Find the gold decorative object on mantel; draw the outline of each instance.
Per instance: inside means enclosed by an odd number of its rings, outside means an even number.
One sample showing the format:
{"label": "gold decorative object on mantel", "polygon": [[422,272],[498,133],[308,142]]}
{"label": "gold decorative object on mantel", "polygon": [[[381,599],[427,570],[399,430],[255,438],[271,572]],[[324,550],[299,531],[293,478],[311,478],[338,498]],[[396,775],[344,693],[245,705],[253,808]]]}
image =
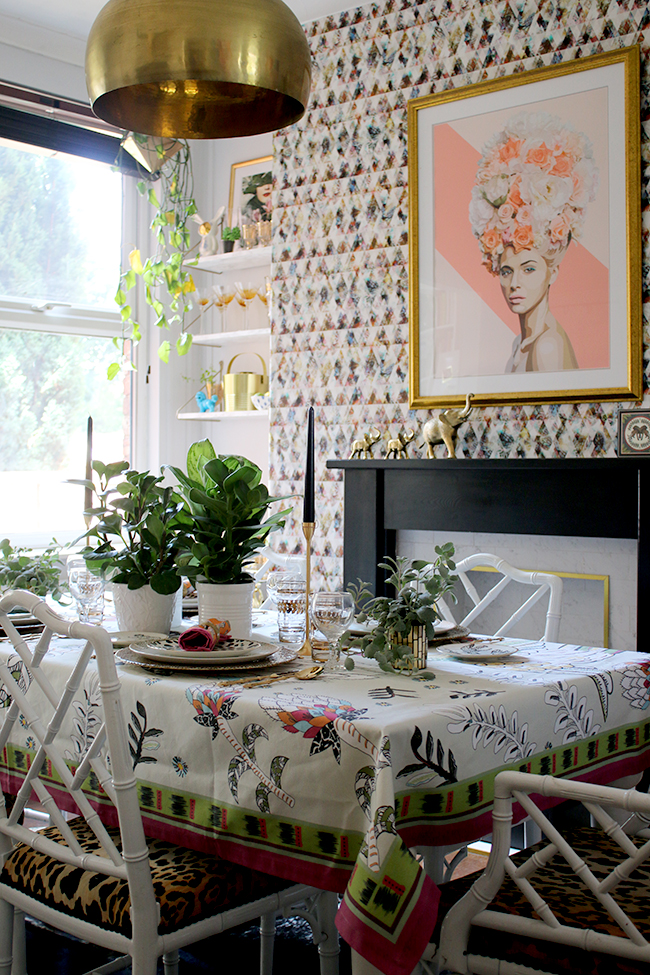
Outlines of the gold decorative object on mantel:
{"label": "gold decorative object on mantel", "polygon": [[413,430],[399,431],[397,438],[388,438],[386,442],[385,459],[404,459],[407,455],[406,450],[407,446],[413,439],[415,435]]}
{"label": "gold decorative object on mantel", "polygon": [[180,3],[151,0],[108,0],[93,24],[88,38],[85,63],[87,88],[95,115],[125,130],[171,138],[204,139],[240,137],[279,129],[300,120],[307,107],[311,81],[311,57],[308,43],[300,22],[283,0],[184,0]]}
{"label": "gold decorative object on mantel", "polygon": [[362,437],[353,441],[351,445],[351,450],[350,459],[359,458],[367,459],[372,456],[372,448],[381,438],[381,433],[377,428],[373,428],[371,431],[364,433]]}
{"label": "gold decorative object on mantel", "polygon": [[473,394],[467,393],[465,406],[462,410],[456,409],[443,410],[438,416],[426,422],[422,429],[422,434],[427,447],[427,458],[434,458],[433,445],[444,442],[447,448],[449,457],[455,458],[455,440],[457,435],[456,428],[468,418],[471,411],[471,401]]}

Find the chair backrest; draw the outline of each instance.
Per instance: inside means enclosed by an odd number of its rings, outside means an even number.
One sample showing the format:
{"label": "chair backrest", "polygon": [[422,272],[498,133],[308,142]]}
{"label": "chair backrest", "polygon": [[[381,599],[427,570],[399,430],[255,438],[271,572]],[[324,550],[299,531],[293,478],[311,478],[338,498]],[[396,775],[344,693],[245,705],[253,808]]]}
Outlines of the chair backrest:
{"label": "chair backrest", "polygon": [[[478,632],[485,632],[474,625],[478,617],[490,606],[512,581],[535,587],[534,591],[512,615],[490,636],[501,636],[507,634],[529,611],[545,593],[548,593],[548,602],[543,639],[550,642],[557,641],[561,617],[562,597],[562,581],[559,576],[543,572],[522,570],[511,566],[508,562],[496,555],[488,553],[477,553],[456,563],[456,572],[466,592],[474,605],[472,610],[462,619],[456,621],[445,601],[440,601],[439,607],[445,618]],[[480,596],[467,574],[470,570],[487,567],[495,569],[501,576],[485,595]]]}
{"label": "chair backrest", "polygon": [[[645,924],[645,934],[639,930],[639,918],[646,919],[645,905],[649,894],[650,830],[641,827],[650,822],[650,796],[632,789],[627,790],[533,774],[505,770],[496,776],[493,818],[492,847],[486,869],[467,894],[453,906],[446,916],[441,932],[439,957],[442,967],[465,972],[464,962],[471,923],[522,937],[578,947],[645,962],[650,962],[650,929]],[[598,901],[603,918],[608,918],[607,927],[616,933],[590,930],[592,922],[587,908],[588,926],[579,926],[563,896],[556,914],[535,888],[544,883],[544,875],[554,858],[563,859],[575,876],[573,887],[585,886],[583,897]],[[581,857],[572,846],[571,833],[552,825],[532,795],[580,801],[607,839],[607,858],[600,853],[596,829],[590,830],[589,847]],[[544,836],[544,842],[518,856],[526,862],[514,863],[510,855],[512,811],[513,801],[518,803],[540,828]],[[490,910],[490,902],[497,894],[507,873],[537,916]],[[633,908],[637,922],[629,916],[625,905],[637,895]],[[642,875],[635,872],[646,863]],[[570,880],[561,890],[568,890]]]}
{"label": "chair backrest", "polygon": [[[127,725],[122,711],[120,685],[109,635],[102,627],[62,619],[38,597],[28,591],[16,590],[0,598],[0,623],[17,653],[0,662],[0,755],[26,720],[34,751],[11,813],[7,817],[4,796],[0,790],[0,866],[6,860],[15,842],[21,842],[67,864],[126,880],[132,889],[137,884],[137,909],[141,918],[156,920],[156,908],[134,774],[128,751]],[[56,691],[50,678],[50,644],[53,633],[85,642],[61,694]],[[115,808],[120,828],[123,853],[119,851],[82,789],[91,774],[95,775],[107,799]],[[65,754],[75,713],[75,700],[85,690],[97,699],[97,719],[83,736],[76,735],[77,755]],[[19,821],[33,791],[68,845],[47,838],[21,825]],[[106,856],[85,854],[66,820],[65,812],[82,814]],[[45,626],[35,645],[30,647],[16,629],[8,612],[15,607],[28,611]],[[50,764],[60,782],[50,788],[39,774]],[[110,772],[105,760],[110,754]]]}

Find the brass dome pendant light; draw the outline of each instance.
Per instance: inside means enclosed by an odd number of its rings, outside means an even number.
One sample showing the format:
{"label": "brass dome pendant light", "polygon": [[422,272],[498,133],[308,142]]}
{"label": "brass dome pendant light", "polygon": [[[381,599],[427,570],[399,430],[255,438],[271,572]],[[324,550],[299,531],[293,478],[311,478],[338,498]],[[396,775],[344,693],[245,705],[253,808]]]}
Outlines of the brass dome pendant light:
{"label": "brass dome pendant light", "polygon": [[169,138],[202,139],[237,137],[277,130],[298,120],[306,111],[311,79],[311,61],[308,43],[299,21],[282,0],[110,0],[99,13],[91,29],[86,48],[86,83],[95,115],[125,130]]}

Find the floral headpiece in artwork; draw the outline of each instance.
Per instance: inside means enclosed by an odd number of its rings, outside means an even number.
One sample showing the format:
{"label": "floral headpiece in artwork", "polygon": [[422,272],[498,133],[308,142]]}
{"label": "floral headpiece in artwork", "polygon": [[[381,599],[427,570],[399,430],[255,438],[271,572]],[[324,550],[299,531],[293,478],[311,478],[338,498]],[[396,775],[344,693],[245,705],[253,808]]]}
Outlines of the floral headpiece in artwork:
{"label": "floral headpiece in artwork", "polygon": [[550,259],[561,256],[571,240],[581,235],[587,204],[594,200],[598,184],[598,170],[593,157],[592,145],[586,134],[578,132],[567,122],[543,112],[521,112],[510,120],[503,130],[486,143],[478,168],[469,211],[471,225],[483,255],[483,262],[494,275],[498,273],[500,256],[508,246],[517,252],[534,247]]}

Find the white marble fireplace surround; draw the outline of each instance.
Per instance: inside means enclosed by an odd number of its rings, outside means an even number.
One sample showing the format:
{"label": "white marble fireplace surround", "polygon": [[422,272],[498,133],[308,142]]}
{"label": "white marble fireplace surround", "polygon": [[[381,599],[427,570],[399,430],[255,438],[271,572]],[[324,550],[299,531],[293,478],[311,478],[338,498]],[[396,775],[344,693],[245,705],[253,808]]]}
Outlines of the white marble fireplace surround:
{"label": "white marble fireplace surround", "polygon": [[[399,531],[397,537],[397,553],[412,558],[431,560],[435,557],[434,546],[450,541],[455,545],[457,561],[477,552],[493,552],[519,568],[609,577],[609,647],[634,651],[636,647],[637,542],[631,539],[607,539],[578,537],[451,532]],[[594,645],[603,645],[603,583],[564,578],[563,609],[560,637],[562,642]],[[543,599],[534,611],[527,626],[525,619],[514,632],[516,636],[537,637],[543,629]]]}

